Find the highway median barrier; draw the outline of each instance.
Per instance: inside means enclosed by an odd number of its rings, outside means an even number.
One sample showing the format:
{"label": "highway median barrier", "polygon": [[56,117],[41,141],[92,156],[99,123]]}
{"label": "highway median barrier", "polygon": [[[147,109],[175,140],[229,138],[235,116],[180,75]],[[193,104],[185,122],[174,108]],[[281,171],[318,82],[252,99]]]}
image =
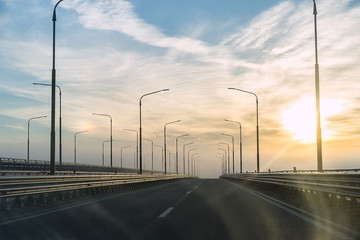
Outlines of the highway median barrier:
{"label": "highway median barrier", "polygon": [[15,207],[21,207],[39,205],[57,201],[78,198],[84,196],[91,196],[95,195],[121,191],[128,191],[140,188],[146,187],[179,179],[188,178],[188,176],[171,174],[167,175],[136,175],[129,174],[125,175],[102,175],[68,176],[38,176],[34,177],[30,176],[24,177],[0,177],[0,208],[9,210]]}
{"label": "highway median barrier", "polygon": [[352,209],[360,210],[360,175],[358,172],[354,173],[300,173],[297,171],[293,173],[270,173],[238,174],[230,174],[222,175],[221,178],[246,186],[253,187],[269,192],[275,193],[299,200],[320,206],[324,206],[351,210]]}

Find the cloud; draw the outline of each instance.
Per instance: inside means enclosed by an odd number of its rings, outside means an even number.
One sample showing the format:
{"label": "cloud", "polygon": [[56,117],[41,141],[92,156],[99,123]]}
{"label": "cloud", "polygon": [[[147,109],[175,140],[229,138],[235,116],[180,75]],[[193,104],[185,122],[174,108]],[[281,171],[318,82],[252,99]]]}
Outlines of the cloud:
{"label": "cloud", "polygon": [[258,49],[259,48],[264,48],[266,43],[275,38],[277,38],[285,32],[289,28],[284,28],[283,24],[288,21],[284,21],[284,20],[294,8],[294,4],[290,1],[286,1],[281,3],[277,6],[270,9],[255,18],[245,29],[241,29],[239,34],[237,33],[225,39],[222,43],[224,45],[230,45],[239,51],[243,51],[250,48]]}
{"label": "cloud", "polygon": [[16,125],[12,125],[6,124],[5,127],[11,128],[19,130],[25,130],[25,127],[23,126]]}
{"label": "cloud", "polygon": [[[222,37],[222,42],[210,44],[190,36],[168,36],[155,25],[150,24],[138,14],[131,2],[110,0],[90,1],[63,1],[60,6],[74,12],[80,23],[85,29],[76,26],[80,34],[91,32],[98,34],[111,31],[131,37],[120,40],[127,43],[127,48],[117,48],[118,37],[106,39],[110,44],[102,40],[98,42],[88,39],[89,46],[74,47],[61,44],[57,47],[57,79],[63,90],[63,101],[64,127],[68,129],[89,128],[92,136],[98,137],[109,130],[103,120],[92,117],[91,112],[112,113],[114,120],[114,131],[120,131],[124,128],[138,129],[138,108],[139,98],[142,94],[164,88],[170,88],[169,92],[144,99],[143,112],[144,132],[160,141],[163,124],[180,118],[184,121],[171,131],[180,135],[185,129],[193,134],[196,140],[217,144],[218,132],[227,131],[237,136],[236,128],[231,128],[222,122],[224,117],[241,121],[243,125],[244,140],[249,146],[249,151],[256,151],[250,143],[255,143],[255,99],[251,96],[228,91],[227,87],[237,87],[256,92],[259,97],[261,146],[272,148],[275,139],[281,143],[289,141],[290,137],[280,124],[281,113],[303,96],[314,96],[314,33],[311,1],[285,1],[265,11],[243,27],[234,26],[234,33]],[[360,57],[354,49],[360,49],[360,33],[354,29],[360,29],[360,6],[352,1],[318,1],[318,20],[321,96],[349,101],[342,114],[329,120],[331,126],[344,135],[359,134],[358,107],[360,103],[358,96],[360,70],[357,65]],[[51,42],[37,39],[26,41],[2,37],[0,41],[1,62],[3,67],[32,76],[31,80],[18,85],[14,78],[0,83],[0,87],[16,95],[42,103],[36,107],[35,113],[49,112],[49,89],[31,86],[32,80],[49,82],[51,75]],[[26,118],[29,112],[34,112],[34,107],[1,110],[5,114]],[[272,158],[277,160],[290,156],[286,149]],[[118,134],[122,137],[132,139],[131,135]],[[201,31],[210,26],[200,26]],[[290,149],[297,148],[295,143]]]}
{"label": "cloud", "polygon": [[165,35],[157,28],[138,17],[134,10],[133,6],[130,2],[119,0],[102,0],[100,1],[75,1],[62,5],[62,7],[75,9],[80,16],[79,19],[82,24],[87,28],[91,29],[108,30],[119,31],[134,38],[135,40],[149,44],[153,46],[171,48],[190,53],[208,53],[212,50],[204,42],[194,39],[186,37],[170,37]]}

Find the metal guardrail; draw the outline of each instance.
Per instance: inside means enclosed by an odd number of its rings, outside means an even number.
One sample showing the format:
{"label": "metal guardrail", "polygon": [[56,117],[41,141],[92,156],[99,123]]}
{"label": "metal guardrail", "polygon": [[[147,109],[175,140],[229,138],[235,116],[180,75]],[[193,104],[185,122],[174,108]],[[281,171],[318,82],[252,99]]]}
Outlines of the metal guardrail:
{"label": "metal guardrail", "polygon": [[[292,170],[285,170],[271,171],[269,168],[268,173],[303,173],[318,173],[320,172],[316,170],[297,170],[294,166],[294,169]],[[360,169],[325,169],[327,170],[323,170],[319,173],[337,173],[343,174],[341,173],[356,172],[354,173],[359,172],[360,174]]]}
{"label": "metal guardrail", "polygon": [[145,184],[153,182],[160,182],[189,177],[182,175],[105,175],[95,176],[48,176],[26,177],[4,177],[0,178],[0,206],[6,209],[9,209],[16,204],[21,207],[28,205],[34,205],[39,202],[55,201],[59,199],[71,198],[78,197],[82,195],[98,194],[99,193],[117,191],[136,187]]}
{"label": "metal guardrail", "polygon": [[[360,169],[327,169],[323,170],[320,172],[317,170],[297,170],[295,166],[293,170],[278,170],[274,171],[270,169],[268,169],[268,172],[260,172],[260,174],[275,174],[284,173],[288,174],[293,173],[338,173],[340,174],[352,172],[356,173],[359,172],[360,174]],[[256,172],[247,171],[243,173],[249,174],[258,173]],[[237,172],[236,174],[238,174]],[[225,173],[224,175],[226,175]]]}
{"label": "metal guardrail", "polygon": [[[11,158],[0,158],[0,170],[23,171],[50,171],[50,162],[43,160],[31,160]],[[88,164],[83,164],[77,163],[77,164],[65,162],[61,163],[63,164],[57,163],[56,166],[56,171],[91,172],[97,172],[120,173],[137,173],[138,171],[137,169],[129,168],[116,167],[104,166]],[[151,170],[143,170],[144,173],[151,173]],[[159,171],[153,171],[153,173],[162,173]]]}
{"label": "metal guardrail", "polygon": [[358,208],[360,207],[360,174],[347,173],[341,174],[322,173],[314,174],[309,173],[303,174],[288,174],[284,173],[278,174],[271,173],[273,174],[238,174],[222,175],[221,178],[227,179],[233,181],[263,187],[267,189],[292,195],[299,197],[305,197],[305,199],[311,199],[319,203],[329,205],[337,204],[335,206],[354,206]]}

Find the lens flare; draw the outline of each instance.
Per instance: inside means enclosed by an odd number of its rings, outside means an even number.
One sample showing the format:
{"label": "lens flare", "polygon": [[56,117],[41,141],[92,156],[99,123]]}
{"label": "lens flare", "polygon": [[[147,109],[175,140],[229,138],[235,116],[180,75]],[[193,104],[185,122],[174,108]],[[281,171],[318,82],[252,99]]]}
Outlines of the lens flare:
{"label": "lens flare", "polygon": [[[316,110],[315,97],[306,97],[296,102],[289,108],[282,113],[282,122],[284,129],[290,132],[294,138],[302,143],[312,143],[316,142]],[[320,101],[320,111],[322,134],[322,139],[325,141],[331,139],[337,133],[337,129],[329,129],[329,122],[327,119],[336,115],[344,111],[344,105],[346,101],[340,99],[336,99],[322,98]]]}

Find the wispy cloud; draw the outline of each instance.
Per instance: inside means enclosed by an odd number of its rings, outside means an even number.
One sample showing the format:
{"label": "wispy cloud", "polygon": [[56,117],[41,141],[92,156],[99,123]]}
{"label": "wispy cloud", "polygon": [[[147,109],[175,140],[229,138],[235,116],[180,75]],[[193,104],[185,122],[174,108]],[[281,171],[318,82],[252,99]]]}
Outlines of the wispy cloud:
{"label": "wispy cloud", "polygon": [[139,41],[158,47],[174,48],[178,50],[190,53],[208,53],[211,49],[207,47],[207,44],[198,40],[186,37],[170,37],[165,35],[157,28],[138,17],[134,10],[133,6],[130,2],[119,0],[121,1],[112,0],[90,1],[74,1],[61,5],[66,8],[74,8],[80,15],[80,22],[86,27],[92,29],[109,30],[118,31],[130,36]]}

